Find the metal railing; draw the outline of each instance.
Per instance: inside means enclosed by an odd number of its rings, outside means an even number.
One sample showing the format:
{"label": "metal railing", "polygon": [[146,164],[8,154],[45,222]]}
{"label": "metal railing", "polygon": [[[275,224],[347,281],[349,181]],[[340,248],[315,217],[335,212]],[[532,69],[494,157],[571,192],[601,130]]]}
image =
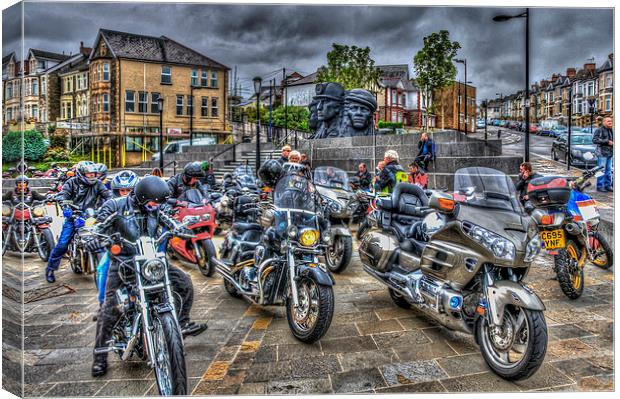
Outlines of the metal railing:
{"label": "metal railing", "polygon": [[178,162],[177,160],[172,160],[163,166],[162,175],[165,169],[165,168],[171,165],[173,165],[173,176],[177,174],[177,170]]}
{"label": "metal railing", "polygon": [[234,152],[232,153],[233,157],[232,162],[235,162],[236,160],[236,148],[239,143],[233,143],[235,144],[231,144],[231,146],[221,151],[209,158],[209,162],[211,163],[214,159],[226,153],[227,152],[232,150]]}

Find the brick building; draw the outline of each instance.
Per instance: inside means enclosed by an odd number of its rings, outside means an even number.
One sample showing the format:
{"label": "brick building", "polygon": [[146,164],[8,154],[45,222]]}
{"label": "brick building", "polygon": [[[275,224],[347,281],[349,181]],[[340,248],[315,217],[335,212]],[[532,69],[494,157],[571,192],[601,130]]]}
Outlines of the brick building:
{"label": "brick building", "polygon": [[475,127],[477,109],[476,102],[476,87],[460,82],[455,81],[447,87],[434,93],[435,104],[437,117],[437,127],[448,129],[453,129],[461,131],[465,131],[465,101],[467,101],[467,132],[476,132],[476,125]]}

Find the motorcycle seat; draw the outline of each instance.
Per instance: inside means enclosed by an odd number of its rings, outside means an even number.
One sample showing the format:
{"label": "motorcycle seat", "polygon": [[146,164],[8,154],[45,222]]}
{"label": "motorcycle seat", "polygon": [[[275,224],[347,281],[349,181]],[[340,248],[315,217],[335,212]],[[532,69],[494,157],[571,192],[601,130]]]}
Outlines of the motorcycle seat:
{"label": "motorcycle seat", "polygon": [[250,230],[261,231],[263,226],[259,225],[261,224],[255,223],[235,222],[234,224],[233,222],[232,228],[236,231],[241,232]]}

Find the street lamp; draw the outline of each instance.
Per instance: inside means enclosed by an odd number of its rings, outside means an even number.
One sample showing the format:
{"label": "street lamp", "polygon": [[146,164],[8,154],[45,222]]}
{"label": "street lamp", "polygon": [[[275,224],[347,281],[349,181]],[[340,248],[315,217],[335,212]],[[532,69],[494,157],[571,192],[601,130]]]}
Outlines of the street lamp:
{"label": "street lamp", "polygon": [[160,153],[159,162],[159,167],[163,176],[164,163],[163,146],[163,116],[164,100],[162,96],[160,95],[157,100],[159,116],[160,125],[159,130],[159,149]]}
{"label": "street lamp", "polygon": [[493,21],[498,22],[503,22],[515,18],[525,18],[525,90],[524,113],[525,120],[524,147],[525,145],[524,156],[524,161],[529,162],[529,152],[530,148],[529,139],[530,132],[529,131],[529,109],[530,105],[529,86],[529,8],[526,8],[526,11],[520,14],[512,16],[506,15],[500,15],[493,17]]}
{"label": "street lamp", "polygon": [[588,98],[589,111],[590,115],[590,133],[593,133],[593,116],[595,112],[595,105],[596,99],[593,97],[589,97],[591,98]]}
{"label": "street lamp", "polygon": [[465,90],[464,97],[465,105],[464,109],[465,115],[465,132],[467,135],[468,131],[468,122],[467,101],[467,82],[468,84],[467,77],[467,68],[466,59],[455,59],[455,62],[464,64],[465,82]]}
{"label": "street lamp", "polygon": [[259,110],[260,104],[260,95],[262,82],[262,78],[257,76],[253,80],[254,89],[256,96],[256,170],[257,174],[260,166],[260,158],[261,160],[260,151],[260,114]]}

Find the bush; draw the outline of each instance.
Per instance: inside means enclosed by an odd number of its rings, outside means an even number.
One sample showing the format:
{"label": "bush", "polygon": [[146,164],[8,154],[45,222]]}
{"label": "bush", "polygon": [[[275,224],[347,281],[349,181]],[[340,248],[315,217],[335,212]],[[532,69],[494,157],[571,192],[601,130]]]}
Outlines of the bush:
{"label": "bush", "polygon": [[44,160],[46,162],[66,162],[70,161],[69,151],[62,147],[50,147],[45,155]]}
{"label": "bush", "polygon": [[390,128],[394,129],[399,128],[403,128],[403,123],[401,122],[388,122],[381,120],[378,123],[378,128]]}
{"label": "bush", "polygon": [[21,137],[21,133],[17,131],[10,131],[7,135],[3,137],[2,142],[2,156],[3,162],[12,162],[21,159],[22,151],[22,147],[21,145],[22,141]]}
{"label": "bush", "polygon": [[[38,161],[45,153],[48,146],[45,141],[43,136],[39,131],[33,130],[23,131],[23,155],[25,160],[32,161]],[[16,161],[22,158],[22,136],[20,131],[11,131],[3,138],[2,145],[2,153],[3,161],[7,162]]]}
{"label": "bush", "polygon": [[49,125],[47,129],[48,134],[50,135],[54,133],[56,129],[56,126],[54,125]]}
{"label": "bush", "polygon": [[60,147],[64,148],[66,145],[66,136],[62,135],[50,135],[50,147]]}

